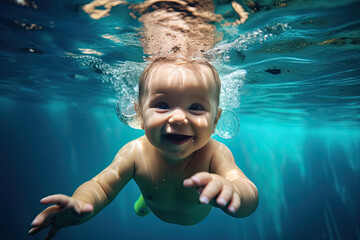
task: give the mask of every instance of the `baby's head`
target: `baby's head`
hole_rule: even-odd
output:
[[[143,102],[146,90],[149,86],[146,84],[154,84],[149,80],[156,78],[159,74],[163,73],[167,73],[171,74],[171,70],[183,70],[183,79],[182,83],[184,84],[185,76],[187,74],[192,74],[195,79],[202,81],[207,81],[208,84],[214,84],[214,89],[215,93],[214,97],[216,100],[216,107],[220,106],[219,105],[219,101],[221,85],[220,79],[218,73],[214,67],[209,63],[205,61],[201,60],[194,60],[182,58],[158,58],[148,65],[144,70],[140,77],[139,84],[139,91],[138,102],[141,107]],[[180,82],[175,79],[169,79],[169,83],[177,84]]]
[[[219,76],[217,72],[212,65],[204,61],[183,59],[177,59],[159,58],[146,67],[140,78],[139,85],[138,112],[141,120],[141,124],[150,143],[170,158],[177,159],[182,159],[206,145],[215,129],[218,120],[221,114],[221,110],[219,107],[219,98],[221,86]]]

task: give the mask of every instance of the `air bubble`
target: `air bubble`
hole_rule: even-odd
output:
[[[137,114],[135,110],[135,106],[136,102],[134,98],[130,96],[126,96],[119,99],[116,104],[115,110],[118,117],[121,122],[131,127],[139,130],[141,125],[139,119],[137,118]]]
[[[224,108],[222,111],[222,113],[217,125],[215,132],[218,136],[225,139],[229,139],[235,137],[239,131],[240,125],[240,121],[237,115],[233,110]]]

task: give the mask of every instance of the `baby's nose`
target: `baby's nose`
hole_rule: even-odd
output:
[[[186,119],[186,115],[184,111],[180,109],[176,109],[172,114],[170,118],[169,119],[169,123],[172,124],[186,124],[184,125],[188,124],[188,120]]]

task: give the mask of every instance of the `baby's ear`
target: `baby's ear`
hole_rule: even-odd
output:
[[[215,129],[217,125],[217,124],[222,112],[222,108],[219,107],[217,110],[216,116],[214,122],[213,129],[215,132]]]
[[[134,105],[135,110],[136,114],[135,118],[137,118],[137,122],[140,123],[141,130],[142,129],[144,129],[143,119],[141,107],[139,103],[137,102],[135,102]]]

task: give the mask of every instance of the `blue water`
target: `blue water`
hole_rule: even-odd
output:
[[[249,218],[234,219],[215,208],[199,225],[184,227],[164,223],[152,215],[142,218],[137,217],[131,207],[140,193],[134,181],[128,184],[111,205],[90,221],[82,225],[61,230],[55,239],[292,239],[360,239],[360,78],[360,2],[354,1],[291,1],[284,8],[271,1],[257,2],[259,11],[251,13],[246,24],[234,27],[218,26],[224,37],[208,54],[217,57],[213,63],[219,71],[223,84],[221,106],[235,111],[240,120],[240,131],[233,139],[214,138],[226,144],[232,151],[239,166],[258,188],[260,199],[259,207]],[[133,129],[120,122],[115,113],[115,103],[119,97],[127,95],[135,96],[138,77],[145,64],[137,30],[142,26],[131,17],[127,6],[119,6],[113,9],[108,17],[97,20],[91,19],[80,7],[89,1],[49,1],[41,0],[24,7],[11,1],[1,1],[0,6],[0,184],[0,239],[42,239],[45,233],[30,237],[26,234],[32,220],[43,208],[39,202],[42,197],[56,193],[72,194],[76,187],[96,174],[110,163],[118,150],[127,142],[142,135],[142,131]],[[219,13],[226,11],[226,6],[220,5],[216,7]],[[85,49],[94,50],[91,55]]]

